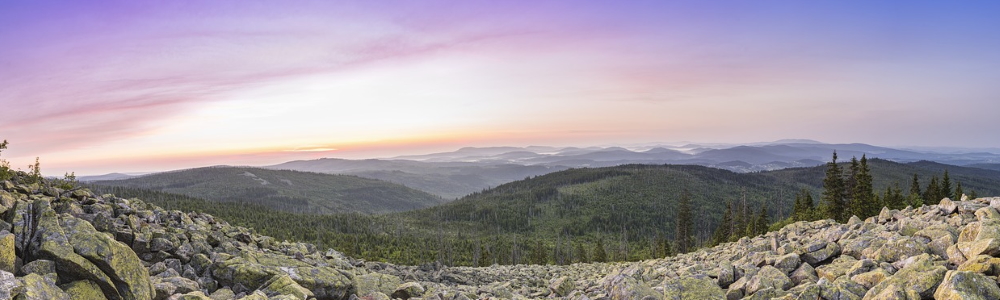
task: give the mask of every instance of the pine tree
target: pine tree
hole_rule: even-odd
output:
[[[693,228],[692,209],[690,203],[690,193],[685,188],[678,202],[678,206],[676,220],[676,232],[675,239],[677,242],[677,249],[678,253],[686,253],[691,250],[693,250]]]
[[[941,193],[941,189],[938,182],[938,178],[935,176],[931,178],[931,179],[924,193],[924,205],[931,205],[939,203],[942,198]]]
[[[542,240],[537,240],[534,248],[531,255],[531,260],[533,264],[542,265],[546,265],[548,260],[547,256],[547,252],[546,248],[542,242]]]
[[[811,192],[805,189],[802,190],[804,195],[803,202],[804,211],[803,220],[811,221],[816,219],[816,211],[813,198]]]
[[[756,219],[756,226],[757,230],[754,235],[754,236],[767,233],[770,222],[767,211],[767,207],[765,203],[761,208],[759,213]]]
[[[897,184],[894,189],[887,186],[882,198],[885,206],[890,209],[900,209],[905,207],[905,200],[903,196],[901,190]]]
[[[574,257],[574,262],[583,263],[589,262],[586,252],[585,248],[584,248],[582,243],[576,243],[576,249]]]
[[[665,239],[663,239],[663,243],[661,247],[663,255],[663,257],[669,257],[674,255],[671,245],[671,243]]]
[[[969,195],[969,199],[976,199],[977,197],[976,191],[975,190],[971,190],[973,191],[970,191]]]
[[[491,254],[489,250],[486,246],[480,246],[481,250],[480,251],[480,255],[478,259],[478,265],[481,266],[487,266],[491,265],[491,259],[490,261]]]
[[[945,170],[942,179],[940,189],[940,197],[943,198],[955,199],[952,188],[948,170]]]
[[[0,159],[0,181],[10,179],[13,175],[9,167],[9,163],[4,159]],[[7,140],[3,140],[0,144],[0,154],[2,154],[3,150],[8,148],[8,144]]]
[[[856,215],[860,202],[855,201],[854,194],[856,187],[858,183],[857,179],[860,169],[859,162],[856,157],[852,157],[847,169],[848,173],[844,181],[845,204],[847,216]]]
[[[958,198],[955,200],[961,200],[961,198],[964,193],[961,183],[962,182],[956,182],[956,186],[954,196],[954,197]]]
[[[712,238],[712,245],[717,245],[722,243],[727,242],[731,234],[731,230],[730,226],[732,222],[732,201],[727,202],[726,208],[720,221],[718,226],[717,226]],[[798,202],[795,204],[798,205]]]
[[[909,192],[909,199],[910,205],[915,207],[918,205],[914,205],[918,202],[922,203],[924,202],[920,185],[918,178],[918,175],[914,172]]]
[[[802,217],[804,209],[804,205],[802,202],[803,198],[801,192],[796,193],[793,206],[793,209],[791,217],[793,221],[800,221],[804,219]]]
[[[862,219],[875,215],[880,207],[878,207],[877,200],[873,190],[873,179],[870,173],[870,169],[867,164],[867,160],[864,154],[858,165],[854,167],[854,163],[852,160],[852,172],[854,177],[850,209],[850,213]]]
[[[837,158],[836,151],[834,151],[832,161],[827,163],[826,172],[826,176],[824,179],[823,204],[823,209],[825,217],[834,219],[841,223],[847,221],[844,197],[845,193],[844,185],[844,181],[842,177],[842,170],[836,162]]]
[[[593,254],[592,261],[595,262],[607,262],[607,254],[604,248],[603,239],[598,239],[594,249]]]

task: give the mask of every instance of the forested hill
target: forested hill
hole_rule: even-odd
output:
[[[357,212],[366,213],[386,213],[424,208],[442,203],[442,198],[397,184],[354,176],[242,167],[207,167],[160,173],[122,180],[93,182],[94,185],[129,187],[179,194],[215,201],[249,203],[297,213],[324,214]]]
[[[935,177],[942,180],[944,171],[948,170],[953,189],[960,182],[965,193],[976,192],[980,195],[1000,195],[1000,171],[973,167],[956,166],[927,161],[922,161],[907,163],[899,163],[878,159],[870,159],[868,162],[872,170],[875,191],[880,194],[887,187],[899,187],[904,193],[908,193],[915,173],[918,177],[919,183],[922,189],[925,189],[930,180]],[[818,195],[825,173],[825,165],[807,168],[794,168],[764,172],[759,174],[775,177],[787,181],[814,187]],[[847,168],[847,163],[843,163],[843,167]]]
[[[492,189],[471,195],[447,204],[401,214],[419,221],[420,226],[433,226],[439,222],[461,224],[458,228],[470,228],[489,233],[514,232],[527,235],[554,237],[560,235],[576,237],[626,234],[633,240],[673,234],[673,219],[678,198],[686,190],[691,196],[697,219],[695,225],[699,236],[708,237],[725,208],[727,201],[739,202],[755,208],[767,205],[774,214],[786,213],[796,191],[804,187],[769,176],[758,174],[737,173],[725,170],[693,165],[625,165],[615,167],[572,169],[505,184]]]
[[[342,214],[326,216],[288,214],[173,197],[169,195],[143,194],[134,190],[118,195],[127,197],[138,196],[163,206],[188,211],[206,211],[244,226],[253,227],[277,238],[305,241],[332,247],[351,255],[368,260],[413,264],[441,261],[448,265],[476,265],[529,263],[533,262],[564,263],[580,261],[631,260],[663,257],[667,246],[674,240],[677,202],[686,190],[690,197],[694,218],[696,245],[710,245],[712,235],[727,207],[742,207],[753,216],[766,207],[770,223],[790,216],[796,192],[805,189],[819,202],[824,167],[803,168],[757,173],[739,173],[699,166],[677,165],[626,165],[614,167],[571,169],[509,183],[441,205],[412,211],[373,216],[358,214]],[[907,193],[914,173],[924,189],[932,177],[942,176],[945,169],[949,170],[953,188],[961,183],[966,194],[975,191],[979,196],[1000,195],[1000,172],[922,162],[905,164],[873,159],[869,161],[877,194],[881,197],[883,188],[899,186]]]

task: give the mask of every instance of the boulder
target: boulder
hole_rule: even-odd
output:
[[[957,271],[968,271],[980,273],[993,276],[1000,275],[1000,258],[996,258],[988,255],[980,255],[972,259],[966,261],[957,267]]]
[[[1000,287],[998,287],[996,280],[979,273],[963,271],[947,271],[941,283],[934,294],[934,299],[947,300],[953,300],[966,299],[964,300],[979,299],[985,300],[988,299],[1000,299]]]
[[[789,274],[799,267],[800,262],[801,264],[800,256],[795,253],[785,255],[781,256],[775,259],[774,267],[780,270],[786,274]]]
[[[922,254],[921,256],[913,258],[913,261],[899,271],[872,287],[865,295],[865,299],[912,299],[931,298],[945,274],[947,270],[944,266],[934,264],[932,260],[928,254]],[[903,291],[902,295],[908,295],[907,298],[890,298],[894,295],[896,295]],[[910,298],[914,293],[918,295],[916,298]]]
[[[356,287],[356,292],[358,295],[363,297],[378,292],[385,294],[390,294],[395,291],[395,288],[403,282],[396,276],[377,273],[370,273],[365,275],[355,276],[354,283]]]
[[[802,260],[815,267],[819,266],[826,261],[840,254],[841,248],[837,243],[831,242],[825,242],[806,248],[807,252],[801,255]]]
[[[213,264],[212,273],[215,279],[224,286],[233,286],[237,284],[251,288],[258,287],[276,275],[287,275],[300,285],[312,291],[317,299],[340,299],[356,292],[351,274],[331,267],[312,266],[302,261],[283,256],[268,254],[245,253],[240,256],[234,256],[221,262]]]
[[[807,264],[802,264],[790,275],[790,279],[795,285],[799,285],[806,282],[814,282],[818,280],[818,277],[815,270],[811,265]]]
[[[113,282],[120,296],[124,299],[151,299],[153,295],[153,290],[147,270],[134,252],[128,246],[117,241],[105,234],[97,231],[89,222],[69,216],[63,216],[60,221],[73,247],[73,251],[98,266]]]
[[[272,297],[281,295],[290,296],[298,300],[305,300],[314,296],[314,294],[309,290],[296,283],[289,275],[279,275],[273,277],[260,288],[260,291],[269,296]]]
[[[27,250],[30,256],[47,259],[55,262],[57,271],[74,278],[93,281],[99,285],[104,293],[109,298],[136,299],[149,299],[153,297],[151,289],[141,297],[128,297],[121,294],[113,280],[99,267],[87,259],[73,251],[73,246],[68,236],[59,225],[59,218],[49,206],[47,201],[41,200],[33,203],[29,207],[33,208],[32,216],[25,219],[35,219],[35,232],[26,235],[31,239]],[[145,280],[147,288],[149,285],[149,279],[147,275]]]
[[[820,288],[820,296],[824,299],[854,299],[861,300],[867,290],[861,285],[844,276],[834,281],[829,281],[824,278],[820,279],[817,284]]]
[[[6,230],[0,231],[0,271],[4,271],[13,273],[17,272],[15,264],[17,257],[15,253],[15,236]]]
[[[717,282],[720,287],[724,288],[728,288],[732,283],[736,281],[736,271],[732,264],[728,260],[724,260],[720,266],[717,272],[718,273]]]
[[[930,253],[935,254],[944,258],[948,259],[947,249],[957,242],[958,234],[954,228],[945,224],[936,224],[917,231],[913,236],[921,242],[926,244]]]
[[[569,295],[575,288],[575,283],[565,276],[553,279],[548,286],[548,287],[552,294],[565,297]]]
[[[655,299],[663,294],[655,291],[648,285],[630,276],[618,273],[620,274],[611,274],[605,277],[602,284],[603,288],[608,292],[607,297],[613,300],[636,299],[643,299],[644,297],[651,296]]]
[[[23,290],[17,297],[17,299],[30,300],[70,300],[70,296],[64,291],[50,281],[37,274],[29,274],[21,278],[23,285]]]
[[[23,282],[15,277],[12,273],[0,270],[0,299],[11,299],[21,290],[23,290]]]
[[[905,236],[897,236],[892,238],[888,241],[873,254],[871,258],[876,261],[893,262],[906,258],[929,252],[927,246],[911,237]]]
[[[851,280],[865,287],[865,289],[870,289],[876,285],[892,275],[885,270],[880,268],[877,268],[871,271],[854,275],[850,277]]]
[[[944,198],[939,202],[938,207],[942,215],[948,215],[957,211],[958,207],[958,205],[950,199],[948,198]]]
[[[221,288],[212,293],[208,296],[213,300],[221,300],[236,299],[236,295],[231,289],[227,288]]]
[[[200,285],[194,281],[180,276],[164,277],[155,277],[152,281],[156,295],[155,295],[154,299],[166,299],[172,295],[187,293],[200,290]]]
[[[79,280],[66,284],[63,288],[67,294],[69,294],[71,300],[107,300],[100,287],[100,286],[93,282],[88,280]]]
[[[775,289],[786,290],[793,286],[791,280],[786,276],[784,272],[771,266],[763,266],[759,272],[748,281],[745,291],[746,294],[752,294],[759,290],[770,287]]]
[[[398,286],[391,296],[393,298],[407,299],[422,296],[425,290],[419,283],[413,282],[408,282],[402,284]]]
[[[669,300],[700,299],[720,299],[725,297],[725,292],[710,279],[706,278],[684,277],[668,280],[664,284],[664,299]]]
[[[847,274],[858,261],[852,257],[847,255],[838,257],[830,263],[816,268],[817,275],[821,278],[825,278],[830,281],[834,281],[839,277]]]

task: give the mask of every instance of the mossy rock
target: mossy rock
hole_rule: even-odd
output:
[[[12,273],[17,272],[15,264],[17,257],[15,253],[15,236],[5,230],[0,233],[0,270]]]
[[[962,299],[969,300],[980,299],[984,300],[989,299],[1000,299],[1000,287],[998,287],[996,280],[980,273],[963,271],[947,271],[941,283],[934,294],[934,299],[951,300],[957,300]]]
[[[313,292],[316,298],[321,300],[328,299],[339,299],[356,292],[353,282],[353,274],[329,267],[315,267],[294,259],[273,255],[246,255],[237,256],[213,265],[212,272],[216,279],[223,285],[230,286],[238,283],[250,288],[260,287],[274,276],[287,275],[297,283]]]
[[[220,288],[214,292],[209,295],[209,297],[213,300],[226,300],[235,299],[236,295],[231,289],[227,288]]]
[[[90,280],[99,285],[108,298],[145,300],[153,298],[153,290],[147,270],[134,252],[129,247],[98,231],[88,222],[65,214],[57,216],[46,200],[34,201],[33,211],[36,222],[34,237],[30,245],[32,256],[48,259],[55,262],[57,270],[61,275],[65,273],[70,278]]]
[[[906,267],[872,287],[866,294],[866,299],[898,299],[893,295],[910,295],[917,294],[917,299],[924,298],[931,298],[941,282],[947,270],[944,266],[935,265],[928,254],[922,254]]]
[[[70,300],[70,295],[61,289],[52,282],[37,274],[29,274],[21,278],[23,285],[23,291],[15,297],[15,299],[22,300]]]
[[[289,275],[279,275],[273,277],[267,282],[264,285],[260,290],[270,297],[282,295],[292,296],[296,299],[301,300],[305,300],[315,295],[309,290],[296,283]]]
[[[23,282],[15,277],[12,273],[0,270],[0,299],[10,299],[23,290]]]
[[[71,300],[105,300],[107,299],[101,289],[100,286],[93,282],[88,280],[79,280],[66,284],[63,288],[69,295]]]
[[[675,299],[679,300],[688,299],[721,299],[725,297],[725,292],[712,280],[707,278],[701,279],[697,278],[686,277],[669,280],[664,284],[664,298],[670,300]]]
[[[395,288],[401,284],[402,282],[400,278],[396,276],[377,273],[371,273],[363,275],[356,276],[354,282],[358,295],[363,297],[377,292],[388,295],[395,291]]]
[[[117,241],[108,235],[97,231],[89,222],[65,215],[60,222],[63,226],[72,243],[74,252],[84,257],[102,269],[113,281],[123,299],[151,299],[153,295],[153,289],[148,272],[136,254],[126,245]]]

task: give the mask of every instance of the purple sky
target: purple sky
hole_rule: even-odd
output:
[[[794,138],[886,145],[1000,147],[998,113],[1000,106],[1000,5],[993,1],[932,2],[912,1],[472,1],[12,1],[0,1],[0,137],[12,144],[0,157],[23,169],[39,155],[46,175],[150,171],[219,164],[257,165],[317,157],[374,157],[447,150],[464,146],[527,145],[580,146],[621,143],[693,141],[716,142],[749,142]]]

